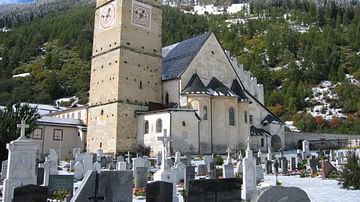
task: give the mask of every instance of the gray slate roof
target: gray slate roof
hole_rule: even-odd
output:
[[[250,129],[250,135],[253,136],[260,136],[271,137],[272,135],[267,131],[261,128],[256,128],[255,126],[251,126]]]
[[[163,63],[162,80],[169,80],[177,78],[184,72],[191,62],[203,45],[210,35],[210,33],[206,33],[195,37],[181,42],[177,44],[171,45],[163,48],[165,54],[163,56]]]
[[[42,116],[41,118],[37,120],[37,122],[38,124],[53,125],[73,126],[85,126],[83,122],[81,120],[77,119],[62,118],[47,116]]]

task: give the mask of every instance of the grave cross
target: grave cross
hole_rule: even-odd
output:
[[[228,147],[226,151],[228,155],[227,158],[227,164],[230,164],[231,162],[230,153],[231,151],[229,147]]]
[[[167,168],[167,164],[166,160],[167,156],[167,146],[170,141],[172,141],[172,138],[168,136],[167,135],[167,131],[168,130],[164,129],[164,135],[157,138],[158,141],[162,141],[163,142],[162,147],[162,160],[161,169],[165,170]]]
[[[25,134],[26,127],[27,128],[29,128],[29,125],[26,124],[24,119],[22,119],[20,124],[17,124],[17,128],[20,128],[21,130],[20,134],[20,138],[18,139],[26,139]]]

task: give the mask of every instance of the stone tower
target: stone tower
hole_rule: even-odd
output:
[[[137,124],[136,111],[147,111],[149,102],[161,103],[162,90],[161,77],[162,73],[161,62],[161,48],[162,50],[161,37],[162,13],[160,0],[97,0],[96,9],[92,59],[88,119],[87,147],[90,152],[94,152],[101,147],[105,153],[111,153],[115,154],[119,152],[129,151],[134,151],[136,147]]]

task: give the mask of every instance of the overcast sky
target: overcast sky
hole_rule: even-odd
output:
[[[24,3],[31,2],[34,0],[0,0],[0,4],[9,4],[20,3]]]

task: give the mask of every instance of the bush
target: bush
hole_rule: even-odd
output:
[[[221,156],[217,155],[215,157],[215,161],[216,165],[223,165],[223,158]]]

